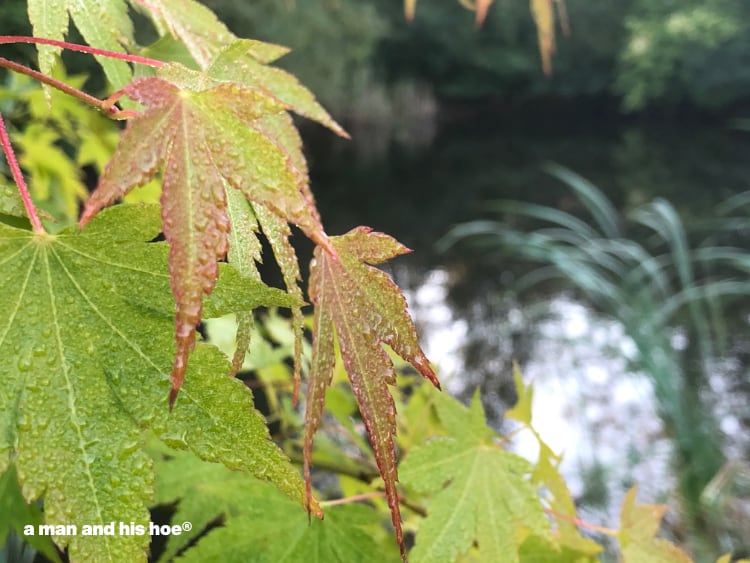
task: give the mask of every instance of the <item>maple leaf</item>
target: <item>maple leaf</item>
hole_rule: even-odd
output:
[[[691,563],[691,559],[684,551],[666,540],[655,537],[659,530],[662,518],[666,510],[666,505],[636,505],[637,486],[634,486],[626,493],[621,510],[621,526],[618,536],[620,544],[623,563]]]
[[[531,9],[537,29],[539,48],[542,61],[542,67],[545,74],[550,75],[552,71],[552,66],[551,61],[556,49],[555,42],[555,8],[557,8],[557,12],[563,32],[567,36],[570,32],[569,25],[564,0],[531,0]]]
[[[381,344],[386,344],[439,388],[439,383],[419,345],[414,325],[407,312],[406,301],[398,288],[386,274],[367,264],[377,264],[410,251],[390,236],[372,231],[365,227],[359,227],[346,234],[329,239],[337,254],[332,255],[320,247],[316,248],[311,266],[309,293],[314,304],[313,355],[306,406],[304,449],[304,466],[309,495],[310,465],[313,437],[321,419],[326,387],[330,384],[334,365],[334,326],[340,345],[342,358],[363,418],[384,484],[399,545],[403,548],[400,514],[396,487],[397,475],[394,439],[396,432],[395,405],[387,385],[395,385],[395,371],[392,363]]]
[[[27,0],[28,12],[35,36],[62,41],[68,30],[70,16],[88,44],[95,47],[116,52],[125,52],[123,45],[134,45],[132,24],[125,0]],[[107,77],[115,88],[120,88],[131,79],[132,73],[128,64],[124,61],[106,57],[96,56]],[[41,73],[52,74],[56,56],[62,50],[58,47],[47,45],[37,45]]]
[[[573,522],[577,519],[575,503],[564,479],[559,471],[559,465],[562,461],[562,457],[554,453],[532,425],[532,408],[534,388],[532,384],[525,385],[518,366],[515,362],[513,368],[514,383],[518,399],[515,405],[505,413],[505,417],[516,420],[524,425],[533,435],[539,446],[538,460],[532,476],[532,481],[546,488],[548,493],[546,501],[557,518],[556,522],[557,530],[557,543],[582,556],[592,556],[601,551],[601,547],[591,540],[582,536]]]
[[[148,243],[160,230],[158,206],[119,206],[99,214],[80,234],[70,228],[57,235],[35,234],[0,224],[0,264],[4,273],[0,281],[0,356],[4,367],[0,375],[0,473],[13,461],[27,502],[43,496],[47,524],[105,524],[114,520],[148,525],[147,505],[152,492],[153,468],[141,445],[141,432],[147,428],[173,447],[191,450],[201,457],[270,480],[286,494],[304,505],[306,489],[296,469],[270,440],[264,419],[252,408],[251,392],[238,380],[223,375],[230,369],[222,352],[202,342],[196,347],[181,401],[171,414],[159,404],[167,390],[174,349],[172,330],[173,302],[165,269],[168,249],[164,243]],[[207,315],[216,316],[260,306],[291,306],[297,302],[286,293],[242,277],[230,266],[223,265],[216,289],[205,304]],[[79,535],[53,538],[76,561],[145,561],[149,536],[116,536],[90,537]]]
[[[156,467],[156,500],[157,504],[178,505],[172,521],[177,524],[188,520],[194,525],[190,532],[170,537],[160,561],[170,561],[181,551],[180,562],[226,561],[231,562],[295,563],[300,561],[341,562],[369,562],[378,563],[399,560],[391,543],[379,545],[374,538],[381,525],[380,514],[372,508],[360,505],[336,506],[325,509],[325,519],[308,522],[306,513],[294,502],[286,498],[273,487],[246,474],[229,471],[221,465],[203,462],[190,454],[161,447],[153,450]],[[220,518],[223,526],[207,531],[206,526]],[[197,541],[196,545],[183,552],[184,547]]]
[[[210,294],[216,278],[217,262],[228,250],[229,219],[227,215],[225,190],[228,185],[241,190],[249,200],[267,206],[286,220],[295,223],[313,238],[325,238],[319,219],[303,186],[307,179],[298,172],[284,148],[263,130],[262,116],[281,112],[289,107],[266,92],[236,84],[216,81],[179,65],[168,65],[161,71],[171,79],[152,77],[137,79],[123,89],[124,93],[147,108],[129,121],[116,152],[101,177],[97,188],[87,203],[80,221],[82,226],[103,207],[152,178],[161,165],[164,169],[161,201],[164,235],[170,246],[170,269],[173,291],[177,304],[176,327],[177,353],[174,362],[170,400],[172,406],[183,381],[188,357],[194,345],[196,327],[201,318],[203,294]]]
[[[130,0],[147,10],[162,36],[168,33],[182,42],[200,68],[206,68],[221,50],[238,39],[216,16],[210,9],[193,0]],[[290,51],[286,47],[254,40],[246,40],[246,44],[252,48],[245,53],[262,63],[271,63]]]
[[[412,450],[400,466],[402,482],[415,491],[434,494],[428,505],[428,515],[420,525],[415,547],[410,554],[411,561],[454,561],[459,555],[467,553],[476,541],[481,561],[502,561],[512,563],[518,561],[518,548],[524,536],[520,531],[527,531],[550,543],[549,524],[534,486],[527,478],[533,471],[532,465],[524,459],[503,450],[489,440],[493,434],[486,426],[484,412],[477,394],[468,409],[449,397],[437,395],[434,403],[439,417],[450,436],[436,438]]]

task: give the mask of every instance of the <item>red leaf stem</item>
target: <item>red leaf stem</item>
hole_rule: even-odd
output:
[[[102,49],[51,39],[26,36],[0,36],[0,44],[29,43],[55,46],[74,51],[116,59],[145,65],[155,67],[160,67],[166,64],[162,61],[136,55],[120,53]]]
[[[45,231],[31,199],[29,192],[13,150],[2,115],[0,113],[0,142],[12,175],[21,195],[28,217],[35,233],[44,233]]]

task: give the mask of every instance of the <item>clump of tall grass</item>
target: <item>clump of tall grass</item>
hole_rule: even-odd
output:
[[[618,321],[637,348],[637,367],[650,378],[661,417],[675,445],[675,466],[679,476],[680,490],[688,517],[696,527],[702,527],[700,495],[725,462],[717,422],[700,394],[715,364],[717,349],[724,345],[726,331],[723,309],[732,298],[750,296],[750,253],[738,245],[729,246],[725,240],[750,234],[750,191],[723,202],[712,217],[698,225],[702,241],[692,245],[680,216],[668,201],[658,198],[622,216],[597,187],[564,167],[550,164],[545,169],[566,184],[580,201],[591,220],[587,221],[552,207],[517,201],[495,201],[487,207],[501,214],[504,220],[479,220],[461,224],[450,230],[437,245],[444,251],[460,241],[472,241],[483,249],[540,263],[540,267],[520,279],[516,289],[527,288],[557,277],[578,290],[592,305]],[[520,217],[539,225],[531,231],[515,227]]]

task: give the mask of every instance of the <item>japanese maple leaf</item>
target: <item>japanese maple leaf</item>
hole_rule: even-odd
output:
[[[405,298],[391,279],[383,272],[368,265],[380,263],[410,251],[390,236],[359,226],[345,235],[330,238],[335,254],[316,247],[310,273],[310,297],[314,304],[313,357],[308,386],[304,446],[304,467],[309,496],[310,492],[310,465],[313,437],[321,418],[326,387],[330,384],[334,365],[334,326],[340,345],[342,358],[363,418],[385,487],[398,542],[403,553],[401,522],[396,484],[397,480],[396,456],[394,442],[396,431],[395,405],[388,387],[396,383],[394,367],[382,344],[386,344],[439,388],[439,383],[419,345],[414,325],[408,314]]]
[[[63,40],[69,29],[69,16],[74,21],[78,30],[89,45],[116,52],[125,52],[123,45],[133,45],[133,26],[128,13],[127,3],[123,0],[28,0],[28,14],[35,36],[58,40]],[[124,61],[106,57],[96,57],[110,82],[118,89],[131,79],[132,72],[128,64]],[[50,75],[55,64],[56,57],[61,51],[60,47],[48,45],[37,45],[40,71]]]
[[[688,563],[692,560],[683,550],[666,540],[656,537],[663,517],[667,507],[663,505],[636,504],[637,485],[626,493],[621,510],[621,526],[618,536],[621,548],[622,559],[624,563],[636,563],[646,561],[657,563]]]
[[[533,472],[533,466],[524,459],[503,450],[494,442],[492,433],[486,425],[485,414],[477,393],[468,409],[445,395],[436,395],[434,404],[441,422],[450,435],[432,439],[423,445],[413,448],[401,464],[401,471],[405,485],[414,491],[431,495],[427,516],[420,525],[410,557],[414,562],[453,561],[473,548],[478,549],[478,561],[519,562],[518,548],[524,536],[518,532],[524,528],[548,544],[551,538],[549,521],[544,512],[535,485],[526,477]]]
[[[217,276],[217,261],[227,253],[230,224],[226,209],[226,186],[237,188],[251,201],[262,204],[287,221],[295,223],[313,239],[327,240],[307,191],[305,176],[298,171],[283,144],[266,131],[261,117],[282,113],[288,106],[262,88],[215,80],[177,65],[165,65],[163,76],[138,79],[126,86],[122,92],[147,108],[129,121],[116,152],[100,179],[98,187],[86,204],[80,223],[84,225],[102,208],[134,188],[144,184],[163,167],[162,206],[163,233],[170,246],[170,269],[172,290],[177,303],[176,322],[177,351],[173,367],[170,400],[172,406],[183,381],[188,357],[195,343],[195,329],[201,318],[203,295],[211,292]]]
[[[0,358],[0,476],[13,464],[26,502],[34,502],[43,495],[45,524],[56,525],[105,524],[114,520],[148,525],[148,507],[153,491],[153,468],[141,445],[144,429],[177,449],[189,449],[202,458],[268,480],[296,502],[305,503],[305,487],[297,470],[270,438],[264,418],[253,409],[252,394],[241,381],[221,375],[230,369],[224,354],[209,344],[197,344],[180,404],[170,413],[159,403],[168,389],[173,350],[171,310],[173,303],[165,270],[168,250],[164,243],[149,243],[161,231],[157,206],[118,205],[98,215],[82,232],[69,228],[53,235],[0,225]],[[210,317],[262,306],[291,306],[297,301],[282,291],[240,276],[234,268],[223,263],[217,287],[205,303]],[[147,561],[148,536],[117,534],[113,536],[58,536],[53,539],[74,561]],[[0,522],[6,510],[0,507]]]

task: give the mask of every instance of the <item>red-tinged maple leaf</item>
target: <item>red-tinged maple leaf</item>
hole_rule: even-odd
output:
[[[152,178],[159,168],[163,166],[162,213],[164,235],[170,246],[170,270],[172,289],[177,303],[176,324],[177,351],[172,374],[171,406],[183,381],[188,356],[194,345],[195,329],[201,317],[203,296],[212,290],[217,276],[217,260],[227,254],[227,236],[230,226],[226,211],[225,187],[229,185],[242,191],[249,200],[264,205],[286,220],[298,224],[312,239],[327,240],[306,190],[306,177],[298,171],[284,146],[263,128],[262,117],[283,112],[288,106],[266,91],[236,84],[216,81],[175,65],[168,65],[164,72],[171,80],[160,77],[141,78],[126,86],[122,92],[147,108],[129,121],[116,152],[100,179],[99,185],[86,205],[80,224],[85,224],[103,207]]]
[[[368,264],[377,264],[410,251],[390,236],[360,226],[344,235],[329,239],[337,254],[333,255],[320,247],[316,248],[310,272],[310,297],[315,305],[313,336],[313,358],[308,388],[304,445],[304,467],[310,497],[310,465],[313,437],[321,418],[326,387],[330,383],[334,364],[334,328],[339,340],[341,355],[363,418],[383,480],[399,545],[404,554],[398,496],[396,488],[397,476],[395,445],[396,423],[395,405],[387,384],[395,384],[395,369],[382,344],[386,344],[439,388],[439,382],[419,344],[414,325],[408,314],[405,298],[393,281],[384,273]]]

